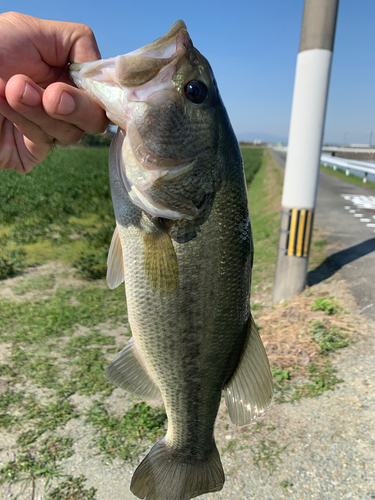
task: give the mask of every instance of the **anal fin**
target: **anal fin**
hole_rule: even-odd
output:
[[[159,389],[150,376],[144,364],[139,358],[135,352],[133,338],[131,338],[127,344],[108,366],[106,372],[106,377],[108,381],[121,388],[143,399],[157,399],[161,397]]]
[[[272,400],[273,392],[273,387],[272,376],[266,352],[253,319],[251,315],[248,332],[243,351],[238,365],[233,375],[224,388],[225,400],[231,420],[235,425],[244,425],[249,423],[255,418],[261,416],[270,405]]]
[[[108,255],[107,264],[107,274],[106,278],[107,284],[110,289],[113,289],[119,286],[124,280],[124,268],[121,243],[119,234],[118,227],[116,226],[112,239]]]

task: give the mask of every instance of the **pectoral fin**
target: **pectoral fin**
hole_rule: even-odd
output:
[[[119,286],[124,280],[124,269],[122,252],[122,248],[120,238],[117,225],[112,238],[112,239],[108,255],[107,264],[107,273],[106,280],[109,288],[113,289]]]
[[[225,400],[231,420],[235,425],[244,425],[249,423],[255,418],[261,416],[271,403],[273,394],[273,387],[272,376],[266,352],[252,316],[249,323],[249,328],[243,351],[238,365],[233,375],[224,388]]]
[[[157,399],[161,396],[158,388],[151,378],[144,364],[135,350],[132,337],[127,344],[112,362],[108,365],[106,372],[106,377],[108,381],[121,388],[143,399]]]
[[[171,292],[175,291],[178,285],[178,265],[177,258],[170,235],[163,229],[155,226],[153,232],[147,232],[143,235],[144,267],[145,274],[154,291],[160,291]]]

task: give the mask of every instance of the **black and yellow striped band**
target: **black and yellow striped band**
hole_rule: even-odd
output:
[[[285,255],[301,257],[307,257],[309,254],[311,239],[313,224],[313,219],[314,211],[306,209],[287,209],[283,208],[282,211],[281,232],[279,244],[285,251]]]

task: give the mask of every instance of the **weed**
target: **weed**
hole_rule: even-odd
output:
[[[108,396],[113,389],[112,386],[108,383],[105,377],[105,371],[108,361],[103,357],[101,347],[91,347],[93,345],[105,346],[109,344],[115,344],[115,340],[113,336],[104,335],[96,331],[84,335],[70,339],[63,350],[63,354],[69,358],[69,364],[73,367],[73,371],[69,379],[60,390],[70,393],[77,392],[80,394],[90,395],[102,391]]]
[[[327,244],[328,246],[329,240],[327,239],[318,239],[313,241],[313,246],[317,247],[318,248],[324,248]]]
[[[313,324],[313,328],[310,330],[311,334],[311,338],[318,344],[320,348],[322,353],[325,354],[330,351],[334,350],[348,346],[351,341],[349,340],[347,335],[335,327],[329,329],[320,321],[315,321]]]
[[[92,405],[87,414],[85,422],[90,424],[100,432],[96,440],[96,444],[101,452],[110,458],[117,456],[124,460],[132,460],[137,457],[145,449],[144,440],[153,441],[161,437],[167,417],[163,408],[151,408],[144,402],[135,404],[121,419],[109,414],[102,404],[97,402]]]
[[[256,433],[257,433],[261,432],[263,425],[263,421],[259,421],[257,422],[253,425],[252,430]]]
[[[84,489],[84,483],[86,479],[82,474],[81,476],[74,478],[70,476],[63,482],[59,484],[59,486],[49,493],[46,500],[95,500],[96,490],[93,486],[88,490]]]
[[[274,168],[268,152],[263,155],[261,166],[248,188],[251,219],[255,251],[254,264],[252,278],[252,284],[253,288],[260,286],[264,288],[266,284],[271,283],[274,277],[280,218],[280,208],[282,185],[282,175],[279,168]],[[244,167],[246,173],[246,159],[244,156]]]
[[[323,368],[319,368],[314,362],[309,365],[309,372],[308,379],[312,382],[307,382],[293,387],[293,393],[292,400],[299,400],[304,397],[308,397],[310,398],[320,396],[324,392],[330,390],[334,390],[336,384],[343,382],[343,379],[338,379],[336,376],[337,370],[331,367],[330,363],[327,361]]]
[[[0,411],[5,411],[10,405],[14,405],[19,403],[24,398],[25,392],[26,391],[14,392],[8,388],[4,393],[0,394]]]
[[[74,337],[69,340],[63,352],[67,356],[75,356],[81,353],[81,350],[88,347],[92,345],[99,345],[103,346],[115,344],[115,340],[113,336],[104,335],[96,331],[80,336]]]
[[[293,483],[290,482],[286,480],[284,480],[279,483],[282,488],[287,489],[289,487],[293,486]]]
[[[3,341],[7,340],[26,345],[35,344],[43,344],[48,340],[61,336],[72,331],[75,324],[91,327],[108,319],[117,321],[126,313],[123,289],[111,291],[92,285],[81,289],[73,290],[57,290],[50,298],[43,300],[26,300],[21,303],[6,299],[0,298],[0,306],[2,314],[2,320],[0,324],[0,335]],[[72,298],[76,300],[72,304]]]
[[[14,286],[12,290],[14,294],[19,295],[23,295],[26,293],[36,290],[41,291],[45,291],[50,289],[54,286],[55,282],[55,278],[53,274],[49,274],[45,275],[39,275],[31,277],[27,280],[23,280],[19,282]]]
[[[5,413],[9,406],[18,406],[24,397],[25,391],[21,391],[17,393],[15,393],[8,388],[3,394],[0,394],[0,428],[8,428],[15,424],[18,420],[16,416]]]
[[[72,449],[73,440],[70,438],[52,436],[43,440],[40,447],[38,451],[45,460],[49,460],[56,461],[61,460],[65,458],[69,458],[74,453]]]
[[[272,375],[274,378],[279,384],[286,380],[290,380],[290,371],[284,369],[280,369],[273,366],[271,366],[271,369]]]
[[[30,350],[23,349],[17,345],[13,345],[12,354],[9,359],[13,370],[12,383],[19,382],[21,381],[21,376],[29,378],[35,382],[39,386],[51,388],[54,388],[59,372],[58,368],[54,362],[48,356],[39,354],[39,352],[34,349],[30,351]]]
[[[31,481],[32,493],[30,498],[34,498],[34,482],[36,478],[43,477],[47,479],[47,485],[50,478],[61,476],[60,466],[56,462],[69,457],[73,454],[72,447],[72,439],[57,437],[50,437],[42,441],[40,448],[37,450],[25,450],[21,453],[13,460],[5,464],[0,470],[0,483],[27,480]]]
[[[254,311],[263,309],[264,305],[258,302],[253,302],[251,305],[251,310]]]
[[[73,266],[78,269],[83,277],[90,280],[95,280],[106,277],[107,268],[106,255],[104,255],[98,257],[92,253],[85,253],[83,252],[78,260],[73,263]]]
[[[326,314],[330,315],[335,314],[344,309],[339,305],[339,303],[333,298],[335,297],[330,297],[328,298],[318,298],[314,300],[314,303],[311,308],[312,311],[323,310]]]
[[[49,477],[55,477],[60,474],[55,462],[43,459],[42,457],[36,458],[27,450],[26,452],[20,454],[13,460],[5,464],[0,470],[0,484],[5,483],[3,482],[18,481],[28,479],[32,480],[40,476]]]
[[[238,443],[237,439],[229,439],[225,447],[221,450],[222,455],[224,456],[224,454],[228,452],[230,453],[234,452],[237,447]]]
[[[32,428],[19,434],[17,438],[17,444],[23,448],[34,442],[40,435],[49,430],[55,430],[58,426],[65,425],[70,419],[79,417],[78,415],[73,409],[72,405],[67,401],[54,401],[48,405],[44,406],[38,403],[33,397],[29,396],[23,407],[26,412],[23,421],[31,421],[34,425]]]
[[[289,401],[290,383],[291,374],[289,370],[284,369],[280,369],[274,366],[271,366],[271,371],[273,378],[275,392],[274,397],[275,402],[280,403],[284,403]]]
[[[26,254],[24,250],[20,249],[17,249],[6,253],[5,256],[0,256],[0,280],[6,279],[14,276],[20,273],[24,268],[24,259]]]
[[[108,362],[103,356],[100,348],[88,348],[90,349],[82,350],[80,353],[71,363],[75,368],[68,381],[66,389],[70,389],[71,392],[77,392],[89,396],[97,392],[104,392],[104,395],[108,395],[113,391],[113,386],[108,383],[105,377],[105,372]]]
[[[259,441],[257,449],[250,448],[254,456],[253,457],[254,463],[258,466],[262,465],[263,467],[267,468],[272,472],[275,468],[276,460],[282,462],[282,459],[280,457],[281,453],[287,448],[287,445],[280,447],[276,441],[266,438]]]

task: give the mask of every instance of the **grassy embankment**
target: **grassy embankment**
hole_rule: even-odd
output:
[[[73,454],[73,441],[65,431],[67,423],[75,419],[91,430],[93,443],[101,457],[133,460],[163,432],[166,418],[163,409],[130,400],[130,407],[123,417],[113,414],[110,404],[113,387],[106,382],[104,374],[107,363],[125,343],[129,335],[123,289],[108,290],[103,279],[106,256],[114,226],[114,221],[108,181],[107,164],[108,149],[89,149],[85,150],[55,150],[42,165],[26,176],[11,172],[1,172],[0,195],[0,278],[0,311],[0,437],[16,436],[13,460],[0,463],[0,483],[28,479],[33,490],[36,479],[57,477],[61,472],[60,463]],[[257,292],[271,289],[276,254],[282,177],[281,171],[262,148],[244,148],[243,153],[249,192],[255,251],[253,288]],[[47,499],[94,498],[95,492],[84,488],[83,479],[69,477],[60,484],[59,488],[48,493]],[[324,375],[314,364],[310,371],[311,381],[301,395],[315,395],[325,387]],[[315,325],[312,335],[327,347],[327,335],[331,335],[331,346],[344,343],[326,325]],[[275,379],[285,395],[291,372],[280,367],[274,367]],[[41,268],[35,267],[22,276],[23,269],[50,261],[56,261]],[[74,262],[77,270],[70,268]]]
[[[356,176],[352,174],[346,175],[346,174],[343,170],[337,169],[338,170],[333,170],[333,168],[329,167],[325,167],[321,165],[320,170],[321,168],[321,171],[339,179],[346,182],[357,185],[361,187],[365,187],[373,189],[375,189],[375,183],[368,180],[365,184],[362,179],[362,178]]]

